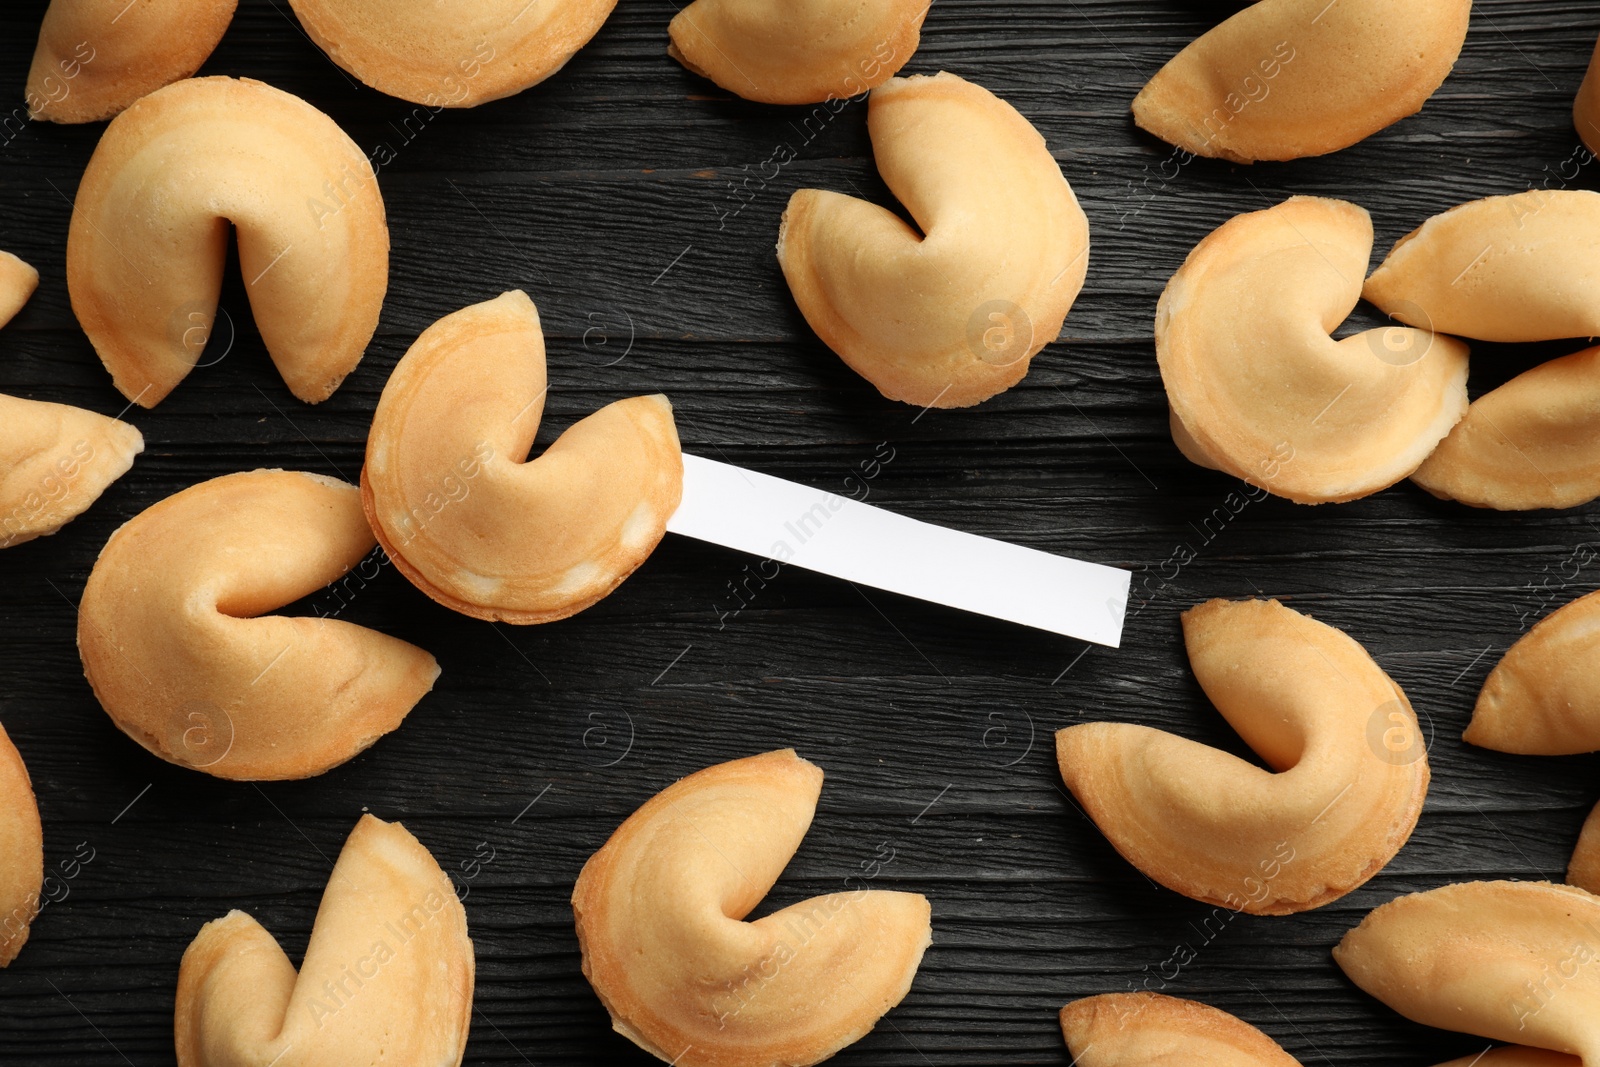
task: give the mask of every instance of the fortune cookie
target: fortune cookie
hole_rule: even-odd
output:
[[[613,1019],[614,1029],[650,1053],[681,1067],[763,1067],[816,1064],[857,1040],[905,996],[930,939],[930,903],[921,895],[868,889],[863,875],[844,879],[845,891],[807,899],[749,923],[741,920],[764,899],[803,838],[815,811],[823,776],[819,768],[786,749],[713,766],[674,783],[641,806],[585,864],[571,896],[585,974]]]
[[[454,887],[427,849],[399,823],[389,823],[364,814],[347,840],[330,875],[299,973],[271,934],[249,915],[237,910],[204,925],[183,956],[179,972],[174,1025],[178,1067],[292,1064],[296,1067],[349,1067],[381,1064],[396,1067],[455,1067],[461,1063],[471,1018],[475,963],[464,911]]]
[[[687,69],[746,99],[773,104],[808,104],[856,96],[878,86],[895,74],[916,51],[929,0],[693,0],[671,20],[669,54]]]
[[[1367,211],[1344,201],[1296,196],[1271,208],[1234,217],[1202,240],[1167,284],[1158,304],[1155,328],[1158,361],[1170,404],[1173,439],[1188,458],[1303,504],[1343,501],[1371,494],[1404,478],[1417,468],[1466,411],[1467,347],[1452,338],[1400,327],[1377,328],[1336,341],[1330,335],[1358,303],[1374,235]]]
[[[88,508],[111,483],[129,470],[136,455],[143,451],[143,437],[135,427],[84,409],[0,394],[0,549],[54,533]],[[36,287],[39,275],[32,267],[10,253],[0,252],[0,326],[4,326],[24,305]]]
[[[83,123],[111,118],[142,97],[170,83],[192,76],[211,54],[231,22],[238,0],[52,0],[45,14],[27,80],[26,99],[31,117],[59,123]]]
[[[1579,1056],[1590,1067],[1600,1062],[1600,899],[1574,887],[1533,882],[1471,882],[1401,897],[1372,911],[1334,950],[1334,958],[1355,984],[1413,1022]]]
[[[805,188],[792,195],[780,225],[777,248],[780,265],[801,312],[823,342],[888,398],[924,407],[954,408],[976,404],[1013,386],[1026,374],[1031,358],[1056,337],[1086,277],[1089,246],[1088,221],[1042,137],[1015,109],[983,88],[948,73],[892,79],[871,92],[868,125],[880,176],[914,220],[915,228],[884,207],[834,192]]]
[[[1486,679],[1463,739],[1480,747],[1524,755],[1567,755],[1600,750],[1600,674],[1592,666],[1600,652],[1600,591],[1576,599],[1539,621],[1510,648]]]
[[[618,400],[570,426],[538,459],[526,459],[540,423],[546,389],[545,351],[538,311],[524,292],[514,291],[448,315],[424,331],[396,366],[381,396],[373,421],[362,476],[363,501],[370,523],[388,556],[417,587],[441,604],[473,617],[523,624],[553,621],[576,613],[606,596],[644,561],[662,537],[682,494],[682,459],[670,405],[663,395]]]
[[[1066,784],[1121,855],[1155,881],[1193,899],[1253,914],[1284,915],[1320,907],[1365,883],[1391,859],[1408,838],[1420,814],[1431,775],[1417,721],[1404,693],[1350,636],[1273,601],[1210,601],[1184,613],[1182,623],[1191,666],[1207,697],[1269,770],[1218,750],[1156,729],[1129,724],[1095,723],[1068,727],[1057,733],[1057,758]]]
[[[1229,1014],[1200,1003],[1147,992],[1099,995],[1068,1004],[1060,1013],[1061,1026],[1075,1067],[1301,1067],[1298,1061],[1260,1030]]]
[[[518,93],[552,76],[595,35],[615,6],[616,0],[472,0],[466,3],[394,3],[389,0],[289,0],[308,36],[339,66],[375,90],[432,108],[469,107]]]
[[[1572,507],[1600,497],[1600,346],[1548,361],[1523,373],[1474,401],[1461,421],[1412,476],[1413,481],[1436,496],[1476,506],[1506,510]]]
[[[1246,7],[1184,48],[1145,85],[1131,105],[1138,126],[1189,153],[1246,163],[1316,156],[1343,149],[1419,110],[1451,71],[1468,31],[1469,0],[1263,0]]]
[[[128,399],[152,408],[188,374],[203,352],[216,311],[230,231],[236,230],[243,279],[261,338],[291,392],[311,404],[326,399],[358,362],[376,327],[387,284],[389,243],[383,203],[367,156],[327,116],[296,97],[256,81],[209,77],[178,82],[141,99],[109,124],[79,184],[67,242],[67,275],[73,309],[118,388]]]
[[[0,725],[0,967],[5,967],[15,959],[29,936],[31,923],[39,911],[43,879],[43,846],[41,821],[29,774],[20,755],[4,729]]]
[[[1600,193],[1586,190],[1539,190],[1472,201],[1433,217],[1401,239],[1366,282],[1363,296],[1388,314],[1412,326],[1492,342],[1522,342],[1600,336],[1600,264],[1593,252],[1600,243]]]
[[[1600,805],[1596,806],[1586,821],[1568,868],[1567,883],[1600,895]]]
[[[153,505],[119,529],[100,552],[79,605],[78,644],[86,675],[99,701],[120,729],[162,759],[225,778],[246,780],[306,778],[345,762],[396,728],[440,673],[432,655],[402,641],[316,611],[317,618],[264,615],[322,588],[358,564],[375,545],[354,486],[314,474],[260,469],[205,481]]]

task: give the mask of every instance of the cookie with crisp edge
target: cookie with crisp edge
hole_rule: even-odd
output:
[[[1361,886],[1387,864],[1408,839],[1421,813],[1430,777],[1424,742],[1408,698],[1362,647],[1344,633],[1273,601],[1210,601],[1183,613],[1182,624],[1192,670],[1208,698],[1268,769],[1211,747],[1151,727],[1103,722],[1068,727],[1056,733],[1058,766],[1071,792],[1121,855],[1156,882],[1194,899],[1250,914],[1285,915],[1320,907]]]
[[[1595,957],[1600,941],[1600,899],[1578,888],[1543,882],[1465,882],[1397,898],[1371,912],[1334,948],[1334,959],[1356,985],[1415,1023],[1576,1055],[1587,1064],[1600,1063],[1600,968]]]
[[[1433,495],[1473,506],[1506,511],[1574,507],[1600,496],[1600,350],[1598,346],[1542,363],[1473,401],[1465,416],[1412,475],[1412,480]]]
[[[389,236],[377,181],[366,155],[329,117],[297,97],[250,79],[211,77],[181,81],[142,98],[111,121],[95,150],[78,189],[68,235],[67,276],[73,310],[120,391],[137,404],[152,408],[191,371],[206,348],[217,307],[230,233],[236,232],[243,279],[261,338],[290,391],[309,404],[326,399],[359,362],[378,322],[388,279]]]
[[[4,729],[0,725],[0,968],[7,966],[15,959],[29,937],[31,923],[39,912],[44,873],[42,826],[29,774],[20,754]]]
[[[1466,39],[1471,0],[1260,0],[1233,15],[1180,51],[1142,89],[1131,105],[1135,122],[1146,131],[1190,153],[1245,163],[1322,155],[1342,149],[1418,111],[1449,74]]]
[[[308,36],[334,63],[379,92],[433,108],[471,107],[518,93],[551,77],[598,32],[614,8],[617,0],[483,0],[445,5],[411,3],[397,4],[379,0],[289,0]]]
[[[1371,251],[1373,228],[1366,210],[1344,201],[1296,196],[1268,209],[1235,216],[1199,242],[1170,280],[1159,299],[1154,330],[1158,361],[1170,406],[1172,436],[1185,457],[1303,504],[1349,501],[1379,491],[1412,474],[1466,412],[1467,346],[1452,338],[1416,329],[1381,327],[1336,340],[1331,335],[1356,306]]]
[[[140,98],[168,84],[192,76],[212,53],[230,24],[238,0],[52,0],[43,19],[25,90],[31,118],[60,123],[84,123],[111,118]]]
[[[412,583],[442,605],[477,618],[523,624],[550,622],[577,613],[611,593],[656,548],[682,496],[682,457],[670,404],[662,395],[617,400],[569,427],[538,458],[527,459],[540,423],[546,389],[545,351],[537,309],[519,289],[443,317],[422,333],[393,370],[375,411],[361,479],[364,509],[385,551]]]
[[[347,840],[328,879],[303,962],[298,972],[272,935],[248,914],[237,910],[205,924],[181,958],[173,1020],[178,1067],[228,1067],[241,1063],[292,1063],[306,1067],[350,1067],[356,1063],[456,1067],[462,1061],[472,1013],[475,960],[464,911],[454,887],[429,851],[401,824],[363,815]]]
[[[127,472],[145,444],[136,427],[81,408],[0,394],[0,549],[54,533],[93,504],[111,483]],[[38,271],[14,255],[0,251],[0,328],[24,306],[38,284]]]
[[[1469,201],[1433,217],[1399,240],[1364,285],[1363,296],[1389,315],[1411,326],[1491,342],[1529,342],[1600,336],[1600,263],[1592,253],[1600,244],[1600,192],[1574,189],[1538,189]]]
[[[807,104],[852,97],[868,91],[892,77],[915,53],[930,0],[695,0],[677,13],[669,25],[669,55],[690,71],[745,99],[772,104]]]
[[[879,174],[915,222],[861,199],[818,189],[801,189],[792,195],[780,223],[776,255],[799,309],[823,342],[889,399],[925,407],[953,408],[974,405],[1017,384],[1040,349],[1056,339],[1085,279],[1089,252],[1088,221],[1044,140],[1021,114],[987,90],[950,73],[892,79],[870,93],[867,122]]]
[[[119,728],[157,757],[223,778],[249,780],[307,778],[345,762],[397,727],[414,705],[430,690],[440,671],[431,655],[405,642],[334,617],[346,602],[343,591],[328,593],[309,618],[267,614],[322,589],[360,563],[375,546],[355,486],[315,474],[262,469],[204,481],[154,504],[114,533],[96,560],[79,607],[78,646],[86,675],[99,701]]]
[[[845,881],[844,891],[804,900],[752,922],[742,921],[770,891],[810,826],[822,784],[822,770],[787,749],[707,767],[671,785],[641,806],[585,864],[571,896],[585,975],[611,1015],[615,1030],[655,1056],[683,1067],[802,1067],[819,1062],[861,1038],[906,995],[931,936],[929,902],[921,895],[870,889],[877,866]]]
[[[1600,750],[1600,682],[1591,666],[1600,649],[1600,591],[1573,600],[1539,621],[1508,650],[1487,677],[1478,697],[1471,720],[1463,736],[1468,743],[1489,749],[1525,755],[1569,755]]]
[[[1300,1067],[1299,1062],[1262,1031],[1227,1013],[1201,1003],[1148,992],[1097,995],[1067,1005],[1060,1011],[1060,1022],[1075,1067]]]

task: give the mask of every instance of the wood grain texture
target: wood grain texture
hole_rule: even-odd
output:
[[[885,844],[895,851],[878,884],[931,897],[936,941],[906,1002],[836,1062],[847,1065],[1068,1063],[1055,1012],[1074,997],[1143,987],[1204,1000],[1259,1025],[1308,1065],[1430,1064],[1484,1045],[1406,1024],[1343,980],[1328,950],[1368,909],[1398,894],[1469,878],[1558,878],[1600,784],[1596,758],[1528,759],[1470,749],[1458,740],[1482,678],[1531,621],[1600,583],[1600,510],[1497,516],[1442,503],[1407,485],[1349,505],[1306,508],[1271,499],[1227,512],[1236,483],[1185,463],[1170,442],[1150,331],[1157,294],[1196,240],[1229,216],[1301,192],[1354,198],[1374,212],[1381,252],[1429,215],[1469,198],[1547,184],[1596,189],[1600,164],[1576,166],[1569,108],[1600,28],[1600,8],[1575,0],[1479,0],[1459,67],[1421,114],[1329,158],[1247,168],[1199,159],[1163,178],[1170,149],[1135,130],[1126,107],[1147,76],[1230,7],[1169,0],[936,0],[910,73],[947,69],[985,84],[1038,124],[1086,208],[1093,234],[1089,280],[1063,331],[1018,388],[974,410],[926,414],[885,401],[814,340],[788,298],[771,246],[789,192],[810,184],[882,198],[858,102],[808,128],[809,109],[767,108],[731,99],[665,57],[672,2],[630,0],[562,73],[540,88],[472,111],[431,116],[351,82],[304,39],[283,0],[247,0],[205,72],[253,76],[310,99],[369,150],[388,144],[395,157],[380,173],[395,244],[390,295],[368,357],[331,401],[312,409],[291,398],[266,359],[234,268],[223,296],[236,333],[226,358],[193,374],[156,411],[130,414],[149,442],[133,471],[63,533],[0,553],[0,715],[35,777],[51,866],[94,849],[0,982],[0,1064],[171,1064],[171,1004],[179,956],[202,922],[241,906],[300,954],[333,857],[362,810],[405,822],[464,885],[480,977],[469,1064],[652,1063],[616,1035],[581,975],[567,895],[581,864],[630,810],[678,776],[725,759],[791,744],[828,772],[815,826],[768,903],[834,890]],[[255,786],[216,781],[160,763],[114,730],[84,682],[74,646],[75,605],[100,545],[129,516],[196,480],[262,465],[357,476],[367,422],[387,372],[419,330],[444,313],[520,285],[536,299],[550,336],[551,395],[542,440],[608,400],[658,389],[672,396],[686,449],[840,490],[882,441],[895,449],[869,500],[920,518],[1137,570],[1126,645],[1113,652],[787,570],[735,613],[730,589],[754,560],[672,537],[618,593],[577,618],[533,629],[490,627],[441,610],[388,569],[352,595],[342,617],[391,631],[436,653],[445,674],[403,727],[347,766],[312,781]],[[1050,731],[1098,717],[1145,723],[1239,751],[1185,668],[1176,614],[1202,598],[1270,594],[1352,633],[1405,688],[1432,735],[1433,789],[1414,840],[1378,878],[1346,899],[1306,915],[1204,922],[1212,910],[1155,887],[1120,860],[1060,789]],[[0,338],[0,390],[117,413],[124,407],[71,315],[63,277],[71,195],[102,128],[15,124],[0,130],[0,245],[40,267],[40,293]],[[0,6],[0,85],[19,104],[43,0]],[[1554,351],[1483,348],[1474,356],[1475,393]],[[783,144],[798,157],[763,187],[731,196]],[[1177,971],[1166,963],[1185,944],[1195,959]]]

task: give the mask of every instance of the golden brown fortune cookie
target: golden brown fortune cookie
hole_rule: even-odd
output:
[[[1034,355],[1056,338],[1086,276],[1089,247],[1088,221],[1044,140],[1021,114],[987,90],[949,73],[892,79],[871,92],[868,124],[880,177],[914,220],[915,227],[884,207],[835,192],[805,188],[792,195],[780,225],[776,253],[801,313],[826,345],[890,399],[925,407],[966,407],[992,397],[1021,381]]]
[[[393,3],[388,0],[289,0],[308,36],[339,66],[378,91],[432,108],[469,107],[517,93],[551,77],[594,36],[614,8],[616,0],[472,0],[466,3]]]
[[[297,1067],[348,1067],[371,1064],[453,1067],[461,1063],[471,1018],[475,963],[464,911],[453,886],[428,850],[399,823],[387,823],[369,814],[362,817],[346,841],[328,881],[299,973],[273,937],[250,915],[238,910],[204,925],[183,956],[178,979],[174,1025],[178,1067],[234,1067],[241,1064],[293,1064]]]
[[[1600,496],[1600,346],[1551,360],[1525,372],[1477,399],[1440,445],[1412,475],[1413,481],[1436,496],[1479,507],[1509,510],[1574,507]]]
[[[1057,758],[1065,783],[1122,856],[1156,882],[1194,899],[1253,914],[1287,915],[1325,905],[1368,881],[1399,851],[1418,821],[1430,778],[1424,743],[1407,697],[1361,646],[1342,632],[1273,601],[1210,601],[1184,613],[1182,620],[1189,659],[1197,680],[1222,716],[1269,768],[1265,770],[1230,754],[1150,727],[1104,722],[1069,727],[1057,732]]]
[[[1578,888],[1537,882],[1471,882],[1401,897],[1372,911],[1334,950],[1334,958],[1356,985],[1414,1022],[1578,1056],[1591,1067],[1600,1061],[1600,899]]]
[[[387,554],[413,583],[439,603],[475,618],[524,624],[554,621],[586,608],[610,593],[650,555],[682,497],[682,459],[670,404],[664,396],[642,396],[616,401],[572,425],[536,459],[527,459],[539,426],[546,389],[544,341],[537,310],[525,293],[516,290],[445,316],[421,334],[395,368],[380,398],[369,437],[361,488],[367,516]]]
[[[1235,216],[1201,241],[1170,280],[1158,303],[1155,332],[1158,361],[1171,408],[1171,432],[1181,451],[1193,462],[1231,474],[1296,502],[1311,504],[1351,500],[1380,490],[1410,475],[1466,412],[1467,348],[1457,340],[1420,330],[1386,326],[1334,341],[1331,334],[1357,305],[1374,235],[1367,211],[1344,201],[1296,196],[1266,210]]]
[[[1567,883],[1600,895],[1600,805],[1596,805],[1584,825],[1567,871]]]
[[[1093,996],[1065,1006],[1060,1013],[1061,1026],[1075,1067],[1300,1067],[1299,1062],[1263,1032],[1231,1015],[1201,1003],[1145,992]]]
[[[113,120],[96,148],[79,187],[68,237],[67,272],[73,310],[121,392],[144,407],[153,407],[189,373],[205,348],[217,306],[230,231],[237,231],[240,264],[254,319],[269,353],[292,393],[311,404],[326,399],[357,364],[376,326],[387,285],[389,240],[384,208],[372,168],[362,150],[328,117],[297,97],[249,79],[213,77],[181,81],[144,97]]]
[[[210,55],[231,22],[238,0],[52,0],[45,14],[27,80],[26,99],[32,117],[58,123],[80,123],[108,119],[142,97],[172,82],[192,76]]]
[[[678,12],[669,25],[669,54],[689,70],[746,99],[772,104],[805,104],[853,97],[878,86],[895,74],[915,52],[930,0],[695,0]]]
[[[788,749],[729,762],[696,772],[668,787],[640,807],[585,864],[571,896],[586,976],[610,1014],[616,1031],[663,1060],[685,1067],[762,1067],[817,1064],[862,1037],[905,996],[931,937],[929,902],[921,895],[868,889],[865,876],[845,879],[845,891],[807,899],[752,922],[742,921],[770,890],[811,825],[824,773]]]
[[[413,645],[316,611],[317,618],[266,615],[341,578],[375,546],[355,486],[309,473],[260,469],[204,481],[153,505],[119,529],[100,552],[79,606],[78,643],[87,678],[101,703],[118,727],[158,757],[223,778],[246,780],[303,778],[319,774],[355,756],[399,725],[440,673],[432,656]]]
[[[43,879],[43,847],[41,822],[29,775],[22,758],[2,726],[0,726],[0,967],[5,967],[15,959],[29,936],[31,923],[39,911]]]
[[[1470,201],[1431,218],[1400,240],[1366,282],[1363,295],[1386,313],[1412,326],[1492,342],[1524,342],[1600,336],[1600,264],[1592,252],[1600,243],[1600,193],[1574,189],[1539,190]]]
[[[1189,153],[1246,163],[1316,156],[1343,149],[1419,110],[1451,71],[1468,28],[1469,0],[1263,0],[1245,8],[1184,48],[1157,73],[1136,97],[1131,108],[1137,125]]]
[[[1502,658],[1485,681],[1464,738],[1469,743],[1494,750],[1527,755],[1566,755],[1600,750],[1600,680],[1592,665],[1600,650],[1600,595],[1600,591],[1576,599],[1536,623]]]
[[[0,549],[54,533],[88,508],[112,482],[129,470],[136,455],[143,451],[143,437],[135,427],[84,409],[0,394]],[[37,286],[38,274],[32,267],[10,253],[0,252],[0,326],[4,326],[23,306]]]

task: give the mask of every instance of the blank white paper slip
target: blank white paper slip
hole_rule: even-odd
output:
[[[1131,576],[1128,571],[1060,556],[923,522],[828,492],[685,453],[683,501],[666,526],[669,531],[862,584],[1112,647],[1120,645]]]

